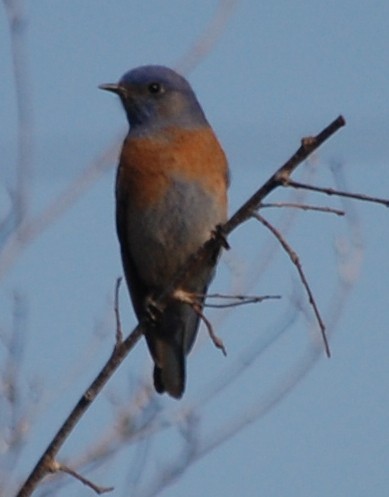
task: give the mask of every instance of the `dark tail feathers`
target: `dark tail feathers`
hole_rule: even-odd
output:
[[[158,362],[154,369],[154,386],[158,393],[162,393],[166,392],[174,398],[181,398],[184,392],[185,386],[185,353],[182,344],[172,341],[166,341],[160,338],[158,338],[156,343]]]

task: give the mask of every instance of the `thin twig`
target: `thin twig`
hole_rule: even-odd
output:
[[[63,464],[58,464],[58,469],[56,470],[66,473],[70,475],[79,481],[93,490],[98,494],[101,495],[101,494],[110,492],[114,490],[114,487],[107,487],[99,486],[95,484],[91,481],[67,466]]]
[[[331,196],[331,195],[355,199],[363,201],[371,202],[381,204],[389,208],[389,200],[371,196],[359,193],[353,193],[342,191],[336,190],[332,188],[327,188],[301,183],[289,179],[285,182],[284,186],[288,187],[292,187],[298,189],[303,189],[326,194]]]
[[[14,292],[13,299],[13,321],[9,336],[4,336],[5,354],[0,379],[0,409],[2,416],[0,442],[3,447],[3,464],[0,464],[0,474],[1,488],[0,493],[7,494],[6,482],[10,481],[16,467],[26,441],[29,435],[33,416],[30,409],[25,408],[26,401],[24,385],[21,380],[21,374],[24,363],[24,354],[28,335],[26,326],[28,313],[27,299],[21,292]]]
[[[283,248],[289,256],[292,262],[295,266],[299,274],[302,283],[308,295],[309,301],[314,311],[317,321],[319,325],[325,349],[327,355],[329,358],[331,354],[325,330],[325,326],[320,314],[319,310],[303,270],[298,256],[278,230],[272,225],[262,216],[255,212],[251,215],[264,225],[268,229],[269,229],[278,240]]]
[[[115,143],[83,170],[54,200],[37,215],[30,219],[25,219],[12,234],[4,245],[0,254],[0,280],[10,268],[22,251],[49,226],[61,216],[69,207],[73,205],[82,194],[99,178],[108,167],[112,167],[112,158],[117,152],[119,144]]]
[[[326,213],[331,213],[340,216],[345,216],[345,211],[329,207],[315,206],[307,204],[303,204],[283,202],[277,202],[275,203],[261,203],[260,208],[284,208],[282,207],[291,208],[295,208],[300,209],[306,211],[316,211]]]
[[[219,0],[215,14],[207,25],[200,37],[196,41],[196,42],[178,61],[175,66],[179,72],[186,74],[194,69],[210,52],[214,47],[216,43],[220,38],[239,0]]]
[[[18,143],[17,150],[18,156],[16,164],[16,181],[15,190],[12,197],[14,205],[14,214],[15,226],[19,226],[28,214],[31,178],[31,167],[33,155],[33,108],[31,96],[31,82],[28,59],[27,20],[25,2],[12,0],[3,0],[9,26],[10,34],[10,41],[12,57],[17,109],[18,127]]]
[[[249,296],[247,295],[235,295],[213,294],[197,294],[197,298],[213,299],[217,299],[234,300],[234,302],[223,304],[214,304],[204,303],[202,307],[215,308],[228,308],[243,305],[249,304],[260,303],[265,300],[275,299],[279,299],[282,297],[279,295]]]
[[[224,355],[224,356],[228,356],[224,345],[222,340],[216,335],[213,329],[213,327],[211,323],[207,318],[202,311],[201,305],[197,303],[192,303],[192,307],[196,313],[204,323],[206,326],[210,337],[216,347],[220,349]]]
[[[196,313],[205,324],[207,328],[209,335],[213,342],[216,347],[221,349],[224,355],[226,356],[226,351],[223,343],[221,339],[214,333],[213,327],[211,323],[206,317],[202,311],[203,305],[201,301],[202,299],[201,294],[191,293],[180,288],[174,291],[173,297],[177,300],[186,303],[191,306]]]

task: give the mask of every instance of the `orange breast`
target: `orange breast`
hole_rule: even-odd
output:
[[[120,190],[120,196],[131,196],[131,202],[138,208],[148,207],[157,202],[165,195],[173,178],[189,182],[196,182],[218,202],[226,203],[226,191],[228,184],[228,169],[226,157],[216,137],[211,128],[203,128],[198,130],[183,130],[171,129],[166,131],[157,138],[138,138],[128,137],[123,146],[118,173],[117,186]]]

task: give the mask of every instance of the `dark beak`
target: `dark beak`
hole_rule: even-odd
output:
[[[119,96],[123,95],[125,89],[118,84],[102,84],[97,87],[100,89],[112,92],[119,95]]]

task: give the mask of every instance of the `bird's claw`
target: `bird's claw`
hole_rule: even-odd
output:
[[[153,323],[155,323],[159,321],[164,311],[164,307],[162,306],[157,302],[150,296],[146,298],[146,312],[149,320]]]
[[[221,246],[222,247],[226,250],[229,250],[230,248],[226,235],[223,230],[223,226],[220,224],[215,227],[215,228],[212,232],[212,236],[215,240],[219,242]]]

